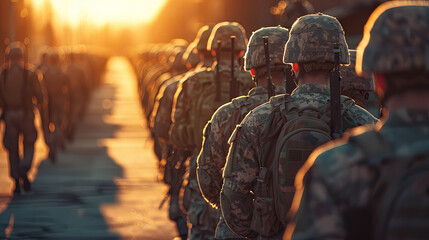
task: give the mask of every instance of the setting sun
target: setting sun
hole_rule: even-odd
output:
[[[74,26],[76,26],[82,22],[87,22],[98,25],[108,24],[106,23],[121,25],[148,22],[155,17],[162,7],[166,2],[166,0],[121,0],[123,1],[114,0],[48,0],[51,4],[54,12],[54,16]],[[35,7],[39,10],[43,8],[46,0],[33,0]]]

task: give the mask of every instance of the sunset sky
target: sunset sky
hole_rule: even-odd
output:
[[[88,22],[92,24],[101,25],[108,23],[113,23],[119,25],[123,25],[148,22],[156,16],[156,15],[165,4],[167,0],[87,0],[32,0],[37,10],[43,10],[46,1],[50,1],[54,12],[54,16],[74,26],[76,26],[82,21]]]

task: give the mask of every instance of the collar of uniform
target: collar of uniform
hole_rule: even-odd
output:
[[[231,65],[218,64],[215,62],[212,67],[213,71],[216,72],[216,69],[219,68],[219,72],[222,73],[226,72],[229,73],[231,72]],[[234,72],[238,72],[239,71],[239,67],[240,66],[236,65],[234,67]]]
[[[267,86],[263,85],[265,86],[258,86],[251,89],[248,94],[250,96],[259,95],[268,94]],[[284,86],[280,86],[274,85],[275,88],[274,88],[276,95],[279,94],[285,93],[285,88]]]
[[[394,111],[390,112],[387,120],[384,126],[402,126],[406,125],[421,126],[429,126],[429,110],[425,110],[405,109],[399,109]]]
[[[302,94],[317,93],[326,95],[330,95],[330,90],[328,86],[322,84],[316,83],[308,83],[299,86],[293,91],[291,95]]]

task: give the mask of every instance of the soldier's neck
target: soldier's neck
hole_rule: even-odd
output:
[[[223,67],[231,67],[231,59],[221,59],[220,62],[215,62],[213,66],[219,65]],[[237,68],[240,66],[239,62],[237,58],[235,58],[233,64],[234,67]]]
[[[284,85],[285,81],[285,79],[277,76],[279,76],[279,74],[273,74],[272,72],[272,83],[275,85],[279,86]],[[266,86],[268,82],[267,76],[262,76],[258,77],[254,80],[257,82],[257,86]]]
[[[399,109],[403,109],[403,108],[407,109],[424,110],[429,110],[429,92],[426,88],[421,90],[410,90],[400,94],[396,94],[390,97],[386,102],[386,107],[389,111],[393,111]]]
[[[318,75],[312,75],[310,76],[306,75],[298,79],[298,85],[301,85],[311,83],[316,83],[328,86],[329,88],[329,76],[323,75],[325,74],[322,74]]]

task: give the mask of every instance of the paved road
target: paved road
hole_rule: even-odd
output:
[[[8,166],[4,147],[0,146],[0,239],[6,237],[13,239],[172,239],[176,234],[173,223],[168,220],[167,209],[158,209],[159,204],[168,188],[157,182],[157,162],[152,150],[152,143],[145,127],[137,97],[135,75],[126,59],[119,57],[109,59],[105,76],[105,83],[94,93],[84,121],[78,130],[75,142],[67,146],[67,150],[59,155],[58,164],[53,164],[46,160],[46,148],[40,138],[36,144],[37,151],[31,175],[33,181],[33,193],[21,196],[12,197],[12,182],[8,177]]]

